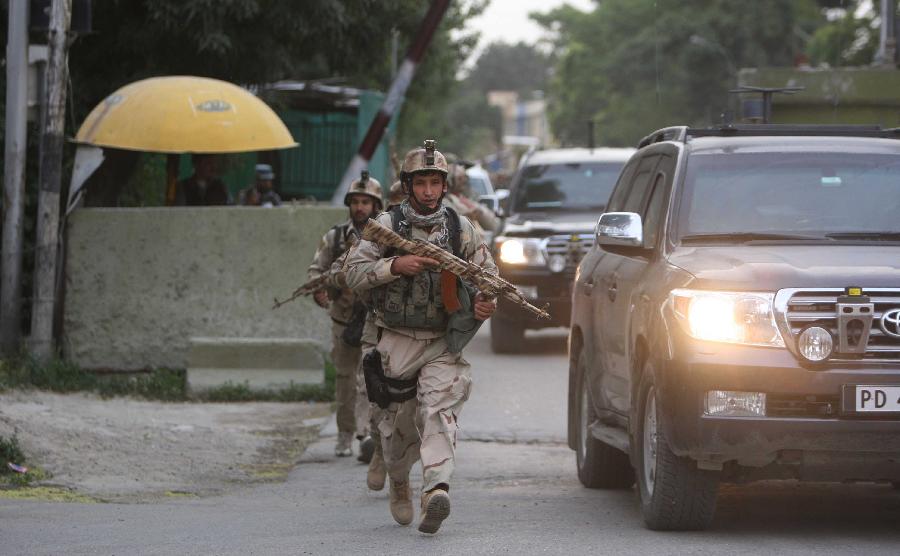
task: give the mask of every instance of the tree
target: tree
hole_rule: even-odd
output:
[[[550,119],[555,133],[564,144],[578,143],[584,135],[585,123],[589,118],[598,121],[597,133],[602,145],[633,145],[641,136],[657,128],[675,124],[705,124],[717,120],[721,111],[729,106],[728,88],[736,83],[736,70],[741,67],[792,65],[796,55],[803,51],[802,36],[811,33],[825,21],[819,6],[811,0],[758,0],[754,2],[735,0],[603,0],[589,14],[568,6],[547,13],[533,16],[539,23],[558,32],[557,46],[562,50],[550,88],[551,96]]]
[[[546,88],[551,65],[550,57],[527,43],[510,44],[496,42],[491,44],[482,52],[468,78],[469,85],[484,93],[493,90],[509,90],[523,93]]]
[[[136,80],[157,75],[185,74],[212,77],[249,85],[285,79],[341,78],[355,85],[384,89],[389,85],[392,29],[407,41],[414,35],[428,6],[429,0],[304,0],[298,3],[275,0],[94,0],[93,5],[93,32],[75,42],[70,53],[77,122],[82,120],[94,105],[116,88]],[[461,28],[469,2],[453,9],[446,19],[433,46],[441,51],[428,59],[433,71],[420,71],[415,83],[425,81],[426,89],[440,96],[444,84],[442,75],[454,75],[473,38],[469,35],[450,33]],[[421,86],[410,92],[411,98],[423,90]]]
[[[814,66],[827,65],[833,67],[866,65],[872,62],[879,40],[879,30],[874,23],[874,14],[870,13],[857,17],[852,9],[848,9],[826,24],[815,31],[810,41],[808,48],[810,63]]]

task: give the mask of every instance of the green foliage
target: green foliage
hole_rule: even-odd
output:
[[[400,39],[400,60],[419,27],[430,2],[426,0],[304,0],[300,2],[273,0],[94,0],[93,5],[93,32],[77,39],[70,49],[70,65],[74,92],[75,120],[80,122],[96,104],[115,89],[133,81],[151,76],[180,74],[212,77],[243,84],[259,84],[285,79],[339,79],[364,87],[386,90],[390,82],[392,37],[394,30]],[[414,109],[436,99],[448,98],[457,69],[476,39],[462,30],[465,19],[480,10],[481,0],[454,2],[438,31],[408,95],[408,102]],[[406,125],[414,125],[416,115],[404,116]]]
[[[470,87],[483,93],[493,90],[507,90],[527,94],[535,90],[544,90],[547,85],[548,75],[551,68],[551,58],[533,46],[525,43],[511,44],[498,42],[488,45],[479,57],[467,80]]]
[[[15,473],[7,467],[7,461],[21,465],[25,463],[25,457],[18,443],[18,439],[15,435],[9,438],[0,435],[0,475]]]
[[[323,385],[297,385],[292,383],[286,388],[278,390],[263,390],[251,389],[247,383],[235,383],[229,382],[224,385],[206,391],[200,395],[200,399],[210,402],[238,402],[261,401],[286,402],[313,401],[334,401],[334,392]]]
[[[588,14],[568,6],[533,17],[546,27],[558,30],[557,46],[561,51],[550,88],[551,94],[550,119],[554,132],[564,144],[584,143],[586,120],[596,119],[599,143],[612,146],[634,145],[639,138],[653,129],[676,124],[704,125],[718,120],[720,113],[730,107],[732,100],[726,91],[736,84],[736,70],[742,67],[791,66],[804,47],[803,39],[825,22],[819,6],[811,0],[759,0],[752,2],[736,0],[603,0]]]
[[[186,390],[186,376],[184,370],[158,369],[147,373],[132,374],[126,375],[108,375],[99,377],[94,389],[104,398],[119,396],[132,396],[148,399],[168,401],[183,401],[187,399]]]
[[[858,18],[849,9],[845,14],[816,30],[811,39],[808,46],[808,52],[811,64],[815,66],[827,65],[833,67],[866,65],[872,62],[879,40],[879,30],[874,26],[872,13]]]
[[[326,361],[325,368],[325,379],[324,384],[304,385],[298,385],[291,383],[288,388],[277,390],[252,390],[247,383],[235,383],[229,382],[222,386],[206,391],[200,395],[201,399],[211,402],[273,401],[278,402],[317,401],[335,401],[335,391],[336,369],[330,361]]]
[[[477,43],[477,34],[464,30],[465,21],[483,12],[486,0],[467,0],[452,3],[417,70],[406,96],[398,126],[398,149],[402,154],[406,149],[421,145],[423,138],[438,138],[439,149],[461,151],[458,147],[444,140],[456,124],[454,120],[448,120],[447,105],[459,92],[457,77],[458,70]],[[414,34],[410,33],[403,36],[401,56]]]

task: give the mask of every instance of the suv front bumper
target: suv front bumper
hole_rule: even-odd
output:
[[[772,464],[792,466],[819,480],[838,480],[856,478],[900,480],[900,416],[857,416],[841,410],[842,393],[844,385],[900,385],[900,365],[887,363],[850,363],[821,370],[804,369],[786,349],[704,344],[691,341],[693,348],[682,350],[677,358],[659,362],[660,402],[667,426],[664,431],[668,443],[676,454],[692,458],[713,469],[730,461],[743,466],[759,468]],[[766,417],[727,417],[704,415],[705,394],[712,390],[723,390],[767,393]]]

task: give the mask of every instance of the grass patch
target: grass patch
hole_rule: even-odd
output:
[[[40,487],[29,487],[12,490],[0,489],[0,498],[22,500],[30,500],[56,502],[93,503],[98,501],[87,496],[62,488],[56,487],[42,486]]]
[[[305,401],[334,401],[336,370],[330,361],[325,362],[325,382],[319,385],[291,385],[286,389],[267,391],[251,390],[247,384],[236,384],[230,383],[195,396],[189,396],[187,389],[185,370],[161,369],[135,373],[97,373],[84,370],[72,363],[57,359],[44,364],[30,357],[0,359],[0,391],[21,388],[32,388],[60,393],[79,392],[93,392],[105,398],[121,396],[130,396],[152,400],[171,401],[187,401],[194,400],[216,402],[268,401],[288,402]]]

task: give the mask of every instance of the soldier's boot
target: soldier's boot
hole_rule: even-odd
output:
[[[411,498],[411,494],[408,481],[404,482],[394,481],[393,478],[390,482],[390,510],[391,514],[397,523],[403,525],[407,525],[411,523],[413,519],[413,507]]]
[[[383,489],[386,481],[386,466],[381,454],[376,452],[373,456],[369,465],[367,473],[367,485],[370,490],[379,491]]]
[[[352,455],[352,449],[351,445],[353,437],[353,433],[343,432],[339,432],[337,442],[335,448],[335,455],[339,457],[347,457]]]
[[[363,463],[369,464],[372,460],[375,449],[375,441],[371,436],[367,435],[364,437],[360,438],[359,449],[359,453],[357,460]]]
[[[421,519],[418,530],[424,533],[433,534],[437,532],[443,520],[449,516],[450,512],[450,500],[448,492],[441,488],[437,488],[423,494],[421,500]]]

